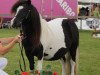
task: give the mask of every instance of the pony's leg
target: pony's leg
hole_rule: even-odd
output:
[[[70,66],[71,68],[70,61],[70,57],[68,52],[65,56],[66,57],[61,58],[62,70],[62,75],[70,75],[71,70],[70,72],[71,69]]]
[[[31,48],[25,48],[25,52],[29,62],[30,70],[31,73],[34,72],[34,63],[35,65],[34,59],[34,55],[31,54],[31,51],[28,50]]]
[[[43,50],[39,50],[39,52],[37,58],[38,58],[37,69],[38,71],[42,70],[43,57]]]
[[[62,58],[61,58],[62,70],[62,75],[66,75],[66,66],[65,68],[66,64],[66,61]]]
[[[75,60],[74,62],[71,58],[70,63],[71,61],[71,75],[75,75],[75,64],[76,66]]]
[[[30,68],[30,75],[34,75],[34,70],[35,72],[34,68],[35,70],[34,66],[35,62],[34,61],[34,57],[31,53],[27,53],[26,51],[26,55],[28,59]]]
[[[76,56],[75,60],[71,59],[70,61],[71,65],[71,75],[78,75],[78,49],[76,52]]]
[[[38,60],[37,69],[39,71],[43,70],[42,69],[43,58],[40,60]]]
[[[69,52],[65,55],[66,61],[66,65],[65,63],[66,71],[66,75],[71,75],[71,67],[70,60],[70,56]]]

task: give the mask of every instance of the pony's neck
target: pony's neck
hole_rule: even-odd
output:
[[[29,42],[29,39],[31,43],[32,41],[32,43],[34,47],[34,48],[38,46],[39,46],[40,42],[41,28],[40,18],[38,13],[37,12],[34,14],[29,16],[27,20],[22,23],[24,23],[22,28],[23,28],[24,35],[28,38],[26,38]],[[31,17],[30,18],[30,16],[31,16]]]
[[[45,36],[48,35],[49,29],[48,25],[46,20],[42,18],[41,14],[40,16],[41,26],[41,33],[42,31],[41,36]]]
[[[51,35],[51,31],[52,31],[49,26],[46,20],[41,17],[41,16],[40,14],[41,27],[41,39],[40,39],[42,43],[46,43],[48,41],[47,38],[51,38],[48,36]]]
[[[32,26],[32,25],[30,21],[24,21],[26,22],[22,25],[22,29],[25,36],[30,36],[32,33],[32,29],[33,31]]]

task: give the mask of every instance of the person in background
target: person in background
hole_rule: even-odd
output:
[[[0,30],[3,26],[2,27],[3,19],[0,15]]]
[[[93,12],[93,16],[98,18],[99,17],[100,17],[99,9],[98,5],[94,10]]]
[[[99,18],[100,16],[100,4],[98,5],[99,9]]]
[[[86,7],[86,15],[84,16],[89,16],[89,7]]]
[[[2,70],[6,67],[6,66],[8,62],[6,58],[3,57],[3,55],[7,54],[11,49],[12,48],[13,48],[16,43],[21,42],[21,36],[18,35],[14,37],[4,38],[0,38],[0,75],[9,75],[7,73]]]

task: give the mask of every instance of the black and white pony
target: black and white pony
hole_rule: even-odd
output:
[[[15,16],[14,17],[11,21],[12,26],[15,27],[20,26],[22,27],[24,39],[22,41],[25,51],[27,57],[29,61],[30,70],[33,71],[34,71],[34,57],[35,55],[38,59],[38,63],[37,68],[39,70],[43,69],[42,68],[43,59],[48,60],[56,60],[60,59],[61,60],[62,68],[62,75],[69,75],[67,74],[68,72],[72,73],[70,75],[76,75],[76,68],[75,70],[76,64],[76,55],[79,42],[79,35],[77,27],[74,21],[67,19],[63,19],[59,22],[61,23],[50,24],[50,22],[46,22],[46,20],[44,20],[38,12],[36,8],[32,5],[30,0],[26,0],[28,1],[19,1],[13,5],[12,10],[12,12],[15,12]],[[66,65],[70,65],[71,66],[71,69],[66,67],[68,66]],[[70,61],[70,64],[69,63]]]

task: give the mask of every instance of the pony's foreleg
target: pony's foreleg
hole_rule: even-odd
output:
[[[43,58],[40,60],[38,60],[37,69],[39,71],[43,70],[42,69]]]
[[[29,62],[30,70],[31,73],[34,72],[34,63],[35,65],[34,59],[34,55],[31,54],[31,51],[28,50],[31,48],[25,48],[25,52]]]
[[[43,70],[42,69],[43,57],[43,50],[39,50],[39,52],[37,58],[38,58],[37,69],[39,71]]]

